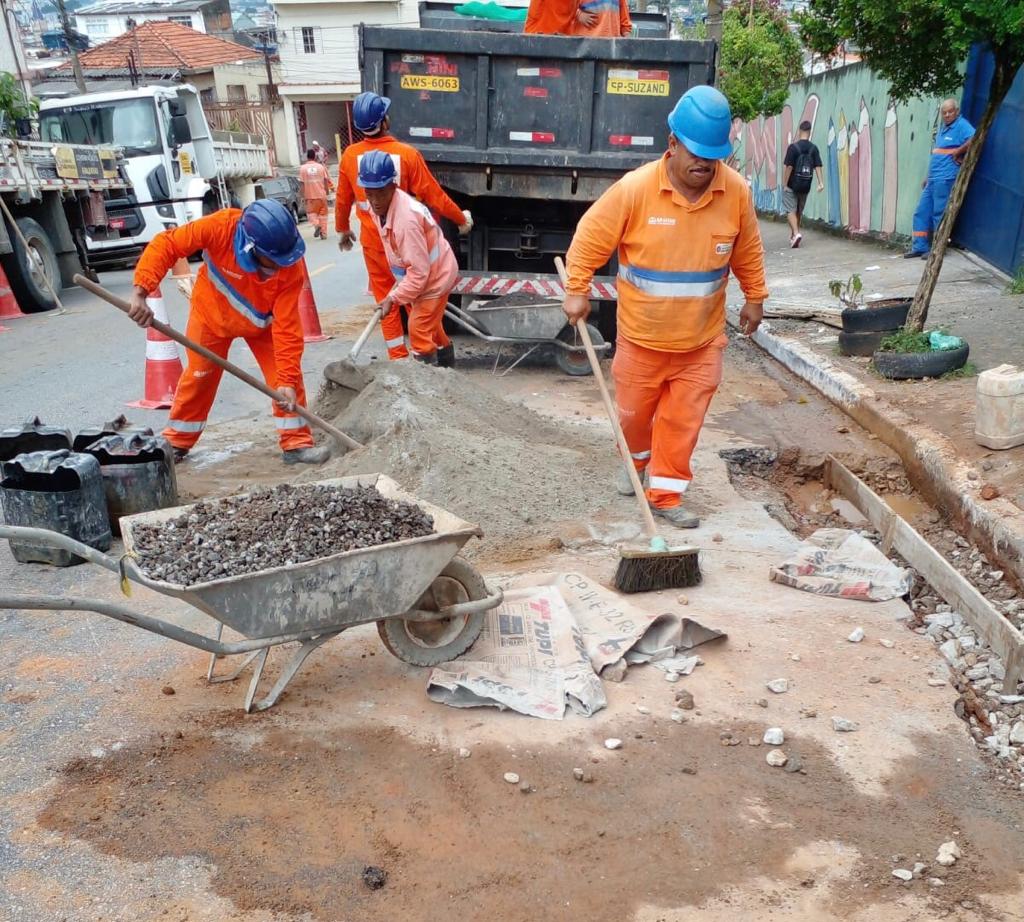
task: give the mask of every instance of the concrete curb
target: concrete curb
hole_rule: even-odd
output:
[[[877,394],[869,387],[802,343],[772,332],[770,323],[766,321],[752,338],[759,347],[816,390],[898,454],[906,469],[911,482],[928,500],[953,518],[964,531],[981,547],[995,564],[1014,576],[1014,582],[1024,583],[1024,512],[1003,497],[985,502],[980,497],[981,479],[972,480],[967,476],[972,467],[959,457],[952,441],[915,421]],[[729,308],[728,323],[735,329],[738,325],[738,309]]]

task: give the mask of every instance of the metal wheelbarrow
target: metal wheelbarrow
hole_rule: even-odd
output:
[[[386,475],[375,474],[319,481],[321,485],[345,487],[375,486],[384,496],[416,504],[434,518],[434,534],[341,553],[300,563],[185,586],[148,578],[133,561],[133,528],[145,524],[159,524],[189,511],[191,505],[128,516],[120,519],[126,555],[118,560],[61,534],[43,529],[0,526],[0,537],[65,549],[130,581],[190,604],[216,621],[216,636],[209,637],[105,599],[54,597],[0,593],[0,609],[92,611],[213,654],[206,677],[210,683],[233,681],[252,663],[254,672],[244,702],[245,712],[264,710],[274,705],[311,652],[349,627],[375,621],[385,647],[405,663],[429,667],[454,659],[471,647],[483,627],[484,613],[502,603],[501,589],[490,590],[472,565],[456,556],[468,539],[482,535],[480,529],[437,507],[409,496]],[[255,700],[270,648],[289,643],[299,644],[273,687],[261,700]],[[214,675],[217,658],[244,654],[245,660],[230,674]],[[245,639],[227,642],[221,638],[226,625]]]
[[[568,375],[576,376],[591,375],[591,370],[584,347],[574,327],[568,324],[559,300],[541,299],[534,295],[516,293],[490,300],[476,300],[466,310],[449,302],[444,314],[460,328],[482,340],[499,345],[492,372],[496,374],[504,344],[529,345],[529,349],[501,373],[506,374],[541,346],[553,346],[555,362],[558,368]],[[595,326],[587,324],[596,353],[601,355],[611,349]]]

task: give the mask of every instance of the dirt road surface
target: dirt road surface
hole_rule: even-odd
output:
[[[807,595],[769,582],[768,572],[799,540],[766,511],[764,498],[733,484],[719,450],[754,444],[785,450],[808,472],[826,451],[855,463],[885,454],[837,413],[742,343],[735,343],[698,452],[692,500],[705,522],[691,537],[702,547],[703,586],[634,598],[650,611],[681,611],[729,635],[699,650],[705,664],[673,686],[653,667],[632,667],[622,684],[607,683],[609,707],[594,717],[541,721],[485,709],[455,710],[427,701],[426,674],[388,656],[372,627],[356,629],[320,649],[272,711],[245,716],[239,685],[206,686],[204,656],[93,615],[0,613],[0,918],[22,922],[180,920],[200,922],[362,922],[439,919],[679,922],[686,920],[1024,920],[1024,800],[992,782],[992,771],[953,712],[955,691],[927,683],[944,668],[931,641],[906,629],[904,603],[866,604]],[[567,518],[554,507],[520,546],[483,546],[475,561],[493,582],[573,569],[608,583],[615,566],[614,539],[636,531],[632,505],[595,478],[595,515]],[[565,425],[607,433],[593,383],[532,365],[495,382],[480,359],[465,372],[474,388],[494,387]],[[182,487],[192,495],[231,491],[265,478],[260,458],[275,448],[261,431],[223,461],[181,470]],[[117,597],[113,578],[84,566],[60,572],[12,565],[5,547],[0,567],[15,591],[59,590]],[[198,627],[205,618],[139,590],[132,603]],[[769,726],[784,729],[787,768],[769,767],[761,737]],[[952,868],[935,864],[938,846],[954,839],[964,855]],[[696,699],[681,725],[669,718],[682,687]],[[372,892],[360,878],[370,864],[387,870],[386,886]],[[242,423],[206,433],[227,446],[246,436]],[[922,876],[904,884],[891,873],[927,864]],[[855,733],[834,732],[835,715],[857,723]],[[502,778],[514,771],[535,790],[525,793]],[[788,678],[789,691],[773,695],[765,682]],[[867,636],[857,645],[845,639],[859,625]],[[575,781],[574,767],[593,774],[592,784]],[[617,752],[602,745],[612,735],[625,741]]]

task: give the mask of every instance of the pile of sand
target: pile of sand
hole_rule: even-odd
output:
[[[364,444],[364,448],[336,458],[317,470],[304,472],[299,480],[321,479],[360,473],[384,472],[411,493],[482,527],[484,542],[467,548],[467,556],[509,560],[551,547],[555,522],[588,521],[615,498],[611,485],[617,462],[608,432],[579,424],[558,425],[500,396],[498,381],[467,377],[456,370],[437,369],[408,362],[382,364],[369,385],[348,404],[347,392],[331,386],[322,393],[315,411]]]

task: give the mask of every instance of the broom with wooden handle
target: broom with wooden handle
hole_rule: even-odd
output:
[[[659,534],[641,482],[636,470],[602,371],[585,320],[575,323],[575,328],[582,341],[601,394],[603,403],[617,441],[622,462],[628,471],[649,543],[647,548],[619,548],[620,560],[614,580],[614,586],[622,592],[631,593],[697,586],[702,580],[698,549],[692,546],[670,547]],[[555,262],[562,284],[566,285],[566,271],[562,257],[556,257]]]
[[[154,319],[152,325],[154,329],[193,352],[201,355],[232,375],[274,400],[284,402],[284,396],[261,381],[205,347],[191,340],[170,326]],[[357,449],[363,447],[360,443],[304,407],[296,403],[293,411],[311,425],[326,433],[336,440],[339,445],[347,449]],[[127,314],[130,309],[129,302],[77,273],[74,277],[75,283]]]

